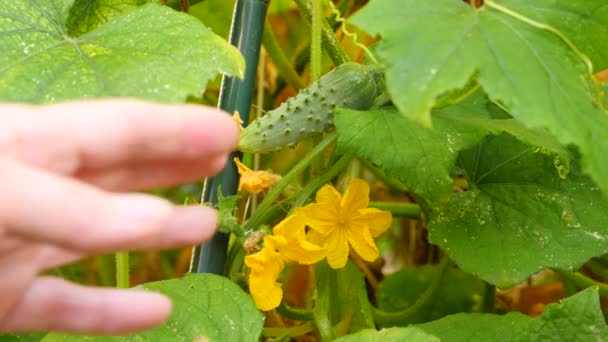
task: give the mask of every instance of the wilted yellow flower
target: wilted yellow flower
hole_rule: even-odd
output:
[[[276,308],[280,304],[283,294],[281,284],[277,282],[278,277],[288,261],[295,261],[302,264],[311,264],[319,261],[325,257],[325,250],[318,246],[306,240],[305,222],[303,215],[296,214],[286,218],[273,229],[274,235],[264,237],[264,245],[263,250],[245,257],[245,263],[251,270],[249,278],[249,286],[250,292],[258,308],[265,311]]]
[[[378,250],[373,239],[388,229],[392,221],[392,213],[372,208],[367,208],[369,203],[369,185],[364,180],[355,178],[350,183],[343,197],[332,185],[326,185],[319,190],[316,195],[316,203],[310,204],[297,210],[307,216],[305,221],[313,230],[308,235],[310,240],[314,243],[323,245],[327,250],[327,260],[330,266],[335,269],[344,267],[347,261],[349,253],[349,245],[362,258],[367,261],[373,261],[379,257]]]
[[[240,162],[238,158],[234,158],[234,161],[237,167],[240,177],[238,191],[244,189],[248,192],[252,194],[256,194],[267,189],[272,186],[276,184],[281,178],[280,176],[267,171],[254,171],[247,167],[247,166]]]
[[[235,122],[239,128],[239,132],[241,132],[244,130],[243,125],[244,121],[242,120],[238,111],[234,111],[233,115],[232,117]]]

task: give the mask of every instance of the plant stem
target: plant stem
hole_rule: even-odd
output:
[[[336,66],[348,62],[349,59],[340,43],[336,37],[334,32],[329,25],[326,20],[322,20],[322,42],[325,50]],[[309,0],[295,0],[296,3],[300,11],[308,22],[312,22],[312,7]]]
[[[307,322],[301,325],[288,328],[264,328],[261,334],[265,337],[274,337],[273,341],[279,341],[285,338],[290,337],[295,337],[304,335],[314,330],[314,324],[311,322]]]
[[[256,210],[245,224],[245,230],[257,230],[259,225],[261,224],[261,218],[265,216],[267,211],[272,208],[274,202],[288,185],[295,179],[297,175],[304,171],[311,163],[315,157],[323,153],[325,149],[335,142],[336,138],[335,132],[334,132],[327,135],[325,139],[321,141],[318,145],[299,162],[282,178],[268,194],[260,204],[257,210]]]
[[[312,4],[312,20],[311,24],[312,28],[311,33],[311,56],[310,60],[311,70],[311,79],[313,82],[319,79],[322,73],[321,69],[322,51],[322,24],[324,19],[323,12],[323,0],[311,0]]]
[[[304,87],[304,84],[299,75],[293,67],[291,63],[280,47],[276,37],[269,22],[267,20],[262,38],[262,43],[267,52],[280,74],[287,82],[290,85],[296,90]]]
[[[130,277],[129,256],[128,252],[118,252],[115,254],[116,260],[116,274],[117,288],[130,288]]]
[[[579,272],[573,272],[559,269],[555,270],[560,276],[565,281],[573,283],[578,287],[582,288],[586,288],[594,286],[598,288],[599,296],[608,296],[608,284],[602,283],[590,278],[583,274]]]
[[[423,219],[422,218],[422,211],[419,205],[414,203],[402,202],[370,202],[368,206],[382,210],[390,211],[394,216],[419,220]]]
[[[496,296],[496,287],[493,285],[485,282],[484,287],[484,292],[482,306],[482,312],[485,313],[492,313],[494,312]]]
[[[305,309],[294,308],[288,305],[285,301],[281,301],[280,305],[276,310],[282,315],[290,320],[303,321],[313,320],[313,311]]]
[[[317,295],[317,298],[313,314],[315,324],[323,342],[333,341],[335,339],[330,316],[332,292],[335,293],[335,279],[327,275],[329,267],[328,264],[318,263],[315,268],[316,281],[317,287],[316,291]],[[333,270],[329,270],[329,272],[333,272]]]
[[[608,279],[608,268],[602,263],[596,259],[592,259],[587,262],[586,266],[595,274],[605,279]]]
[[[399,312],[388,312],[375,308],[374,309],[374,318],[377,324],[382,327],[395,326],[397,325],[402,326],[407,325],[410,321],[433,301],[439,289],[445,274],[450,264],[450,259],[444,255],[441,261],[437,268],[434,278],[429,286],[413,305]]]
[[[314,193],[320,188],[327,183],[332,179],[347,166],[352,159],[352,156],[348,155],[344,155],[328,170],[320,176],[316,178],[300,191],[296,199],[293,204],[292,209],[296,207],[303,206],[307,202],[310,197]]]

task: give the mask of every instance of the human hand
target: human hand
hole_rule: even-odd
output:
[[[41,271],[69,263],[90,255],[125,250],[174,247],[198,244],[212,236],[217,221],[214,210],[203,206],[177,207],[162,199],[142,194],[128,194],[124,192],[189,182],[214,174],[222,168],[229,153],[237,144],[238,129],[230,116],[210,108],[198,106],[167,106],[127,100],[110,100],[70,103],[41,107],[0,104],[0,332],[48,330],[88,333],[118,334],[152,327],[164,321],[171,311],[171,302],[162,295],[143,291],[94,288],[81,286],[56,278],[37,276]]]

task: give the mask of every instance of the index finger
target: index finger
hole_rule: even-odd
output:
[[[59,173],[69,175],[106,170],[136,163],[152,162],[168,160],[201,161],[207,159],[211,160],[229,152],[237,145],[238,128],[230,116],[213,108],[196,105],[162,105],[133,100],[102,100],[73,102],[40,107],[21,105],[5,105],[1,107],[0,124],[0,156],[9,158]]]

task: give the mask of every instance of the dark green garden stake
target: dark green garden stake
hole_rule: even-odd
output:
[[[247,123],[253,94],[262,36],[267,8],[267,0],[236,0],[230,36],[230,43],[236,46],[244,56],[246,61],[246,72],[243,80],[231,77],[224,77],[220,94],[219,107],[231,114],[237,109],[243,122]],[[206,245],[195,247],[190,271],[200,273],[224,274],[226,255],[229,237],[227,234],[217,233]],[[217,203],[217,189],[220,185],[224,196],[236,194],[238,183],[238,174],[231,157],[229,161],[222,172],[213,178],[208,179],[205,187],[204,202]]]

